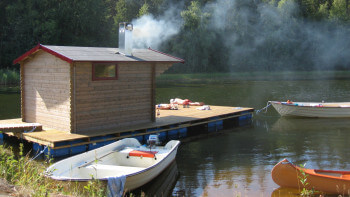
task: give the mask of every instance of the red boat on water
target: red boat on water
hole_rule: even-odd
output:
[[[324,170],[308,169],[296,166],[286,159],[284,159],[274,166],[271,172],[272,178],[275,183],[282,187],[286,187],[293,188],[302,189],[303,187],[298,177],[303,177],[302,172],[305,172],[306,177],[307,181],[306,189],[312,189],[323,192],[331,194],[350,194],[350,171],[342,171]]]

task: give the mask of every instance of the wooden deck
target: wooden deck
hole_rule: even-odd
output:
[[[108,130],[98,130],[83,135],[81,134],[72,134],[65,132],[43,127],[43,130],[29,133],[6,132],[6,134],[16,136],[23,139],[43,145],[46,145],[52,148],[56,148],[56,144],[60,142],[77,140],[78,139],[82,139],[85,141],[75,145],[91,144],[89,143],[99,142],[99,140],[91,141],[91,137],[109,135],[113,135],[112,139],[118,139],[133,136],[143,135],[152,133],[146,130],[148,129],[157,128],[159,130],[152,132],[155,133],[166,131],[172,129],[188,127],[211,122],[221,120],[237,117],[252,113],[255,109],[250,108],[215,106],[210,106],[211,110],[197,110],[195,106],[191,106],[190,108],[183,108],[182,107],[177,110],[159,110],[160,114],[156,118],[156,122],[131,126],[123,128],[119,128]],[[21,122],[21,119],[0,120],[0,132],[6,124],[29,124]],[[131,135],[130,132],[134,131],[139,131],[139,133]],[[65,147],[67,146],[59,146],[59,148]],[[215,117],[215,120],[211,119]],[[67,145],[68,147],[72,145]]]
[[[2,132],[6,132],[21,133],[31,131],[33,128],[34,130],[32,131],[41,131],[42,129],[42,125],[38,123],[24,123],[20,118],[18,119],[4,120],[0,120],[0,131]]]

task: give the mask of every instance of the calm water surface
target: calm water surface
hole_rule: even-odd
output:
[[[162,176],[143,188],[146,194],[152,195],[159,192],[167,195],[202,196],[292,196],[295,191],[291,190],[281,190],[272,180],[270,173],[273,166],[285,157],[297,164],[306,164],[306,168],[315,168],[339,170],[350,170],[350,119],[302,119],[280,118],[271,106],[266,114],[254,115],[252,124],[244,127],[226,130],[222,134],[215,136],[210,136],[184,143],[180,146],[176,160],[176,164]],[[320,101],[350,101],[350,80],[300,80],[298,81],[243,81],[224,84],[158,84],[157,91],[157,103],[168,103],[171,98],[186,98],[196,101],[201,101],[211,105],[251,107],[259,109],[265,106],[268,100]],[[0,94],[0,119],[18,117],[20,100],[18,94]],[[155,188],[162,188],[155,192]]]
[[[306,168],[315,168],[339,170],[350,170],[350,119],[302,119],[280,118],[271,106],[266,114],[254,115],[252,125],[246,127],[229,130],[218,136],[213,136],[182,144],[177,156],[177,165],[180,175],[173,190],[173,194],[183,194],[187,196],[291,196],[299,192],[294,190],[281,190],[273,181],[270,174],[272,167],[283,158],[287,158],[297,164],[306,164]],[[260,109],[265,106],[268,100],[321,101],[350,101],[350,80],[306,80],[304,81],[243,81],[229,84],[197,85],[177,85],[157,88],[157,96],[158,102],[167,102],[172,97],[188,98],[194,101],[203,101],[208,104],[217,105],[252,107],[256,109]]]

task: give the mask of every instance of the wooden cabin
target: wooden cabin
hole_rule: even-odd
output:
[[[132,125],[147,123],[155,121],[155,77],[165,71],[175,63],[184,62],[184,60],[168,55],[152,49],[133,49],[132,56],[123,55],[118,48],[52,46],[40,44],[13,61],[20,64],[21,76],[21,114],[23,122],[34,122],[41,123],[44,127],[72,133],[85,134],[92,132],[101,132],[126,127]]]

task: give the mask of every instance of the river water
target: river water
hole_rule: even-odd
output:
[[[179,148],[175,166],[159,179],[152,182],[142,189],[146,194],[153,195],[155,188],[162,188],[160,192],[168,195],[191,196],[297,196],[298,191],[280,189],[272,180],[270,173],[273,166],[285,157],[297,164],[306,164],[306,168],[314,168],[336,170],[350,170],[350,119],[281,118],[271,106],[267,112],[253,116],[252,124],[243,127],[226,130],[218,135],[205,137],[188,142],[184,142]],[[159,84],[156,91],[157,95],[157,103],[167,103],[172,97],[187,98],[193,101],[202,101],[210,105],[216,105],[240,107],[252,107],[256,109],[260,109],[265,106],[268,100],[319,101],[331,102],[336,101],[350,101],[350,80],[323,80],[319,80],[241,81],[226,83],[204,84]],[[20,117],[19,111],[20,100],[18,94],[8,94],[0,93],[0,119]],[[152,191],[147,189],[152,187]]]
[[[350,170],[350,119],[325,119],[281,118],[271,106],[266,114],[254,115],[252,124],[249,126],[227,130],[220,135],[208,137],[182,144],[177,155],[177,164],[180,174],[172,193],[188,196],[297,196],[298,191],[281,189],[273,181],[270,174],[274,165],[285,157],[296,164],[306,164],[306,168],[313,168],[339,170]],[[174,85],[173,87],[157,87],[157,99],[161,102],[166,102],[170,98],[175,97],[188,98],[195,101],[203,101],[208,104],[217,105],[251,107],[258,109],[263,108],[268,100],[319,101],[350,101],[350,80],[287,80],[285,81],[240,81],[223,84]]]

